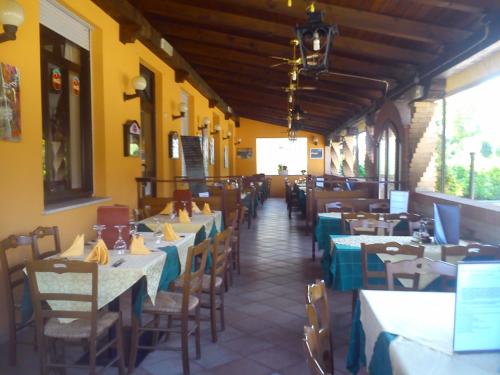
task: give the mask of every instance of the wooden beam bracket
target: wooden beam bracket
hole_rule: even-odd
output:
[[[210,98],[209,97],[208,103],[209,101],[209,108],[213,108],[217,106],[218,102],[218,100]]]
[[[176,69],[175,72],[175,82],[178,83],[182,83],[186,80],[187,80],[189,76],[189,72],[187,70],[181,69]]]
[[[119,25],[119,37],[120,41],[124,44],[130,43],[134,43],[138,38],[139,34],[141,30],[141,26],[139,24],[131,22],[120,22]]]

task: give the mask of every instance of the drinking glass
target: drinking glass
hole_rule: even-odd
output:
[[[118,233],[118,238],[114,245],[113,249],[116,250],[119,255],[120,255],[124,254],[126,249],[127,249],[127,244],[124,240],[122,236],[122,230],[127,226],[125,225],[115,225],[114,227],[117,229]]]
[[[129,223],[130,230],[129,232],[132,237],[138,235],[138,222],[133,220],[130,220]]]
[[[156,239],[156,244],[159,245],[164,235],[163,232],[163,228],[162,224],[159,219],[160,218],[155,217],[153,220],[155,225],[155,229],[153,233],[153,235]]]
[[[102,240],[102,232],[106,229],[106,225],[102,224],[96,224],[94,225],[93,226],[93,231],[94,229],[97,233],[97,241]]]

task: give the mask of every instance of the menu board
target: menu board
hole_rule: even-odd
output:
[[[459,262],[457,272],[457,284],[455,308],[455,319],[453,347],[455,352],[476,351],[489,351],[500,350],[500,262]]]
[[[408,212],[409,198],[409,192],[407,191],[400,191],[394,190],[390,192],[390,213],[404,213]]]

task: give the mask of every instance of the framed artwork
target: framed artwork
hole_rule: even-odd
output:
[[[224,168],[228,168],[229,166],[229,159],[228,150],[228,146],[224,146]]]
[[[171,131],[168,136],[168,140],[169,144],[168,147],[169,151],[169,155],[171,159],[179,159],[179,136],[177,132],[175,131]]]
[[[253,149],[251,148],[237,148],[236,155],[238,159],[252,159],[253,155]]]
[[[137,121],[133,120],[129,120],[123,125],[124,131],[124,156],[139,157],[140,153],[140,139],[141,133],[140,126]]]
[[[210,162],[211,165],[214,165],[215,163],[215,141],[214,137],[210,137],[209,144]]]
[[[20,74],[18,69],[14,66],[2,63],[0,63],[0,140],[11,141],[17,142],[21,140],[21,123],[20,100]]]
[[[323,148],[311,148],[310,151],[310,159],[323,159]]]

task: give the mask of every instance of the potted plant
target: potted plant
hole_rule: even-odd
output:
[[[288,166],[284,165],[279,164],[278,167],[278,174],[281,175],[288,175],[288,172],[287,167]]]

